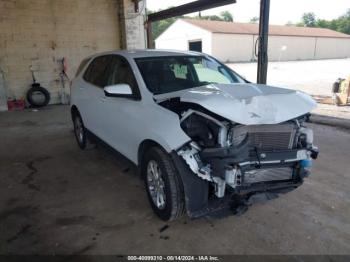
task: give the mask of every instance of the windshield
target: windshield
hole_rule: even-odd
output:
[[[214,59],[202,56],[173,56],[171,57],[153,57],[139,58],[135,59],[137,65],[148,89],[154,94],[162,94],[200,86],[217,83],[218,84],[243,83],[245,82],[243,79],[227,67]]]

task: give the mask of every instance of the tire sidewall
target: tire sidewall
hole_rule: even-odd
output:
[[[81,149],[85,149],[86,147],[87,140],[86,131],[83,121],[79,113],[75,113],[73,116],[73,120],[74,132],[75,137],[78,144]],[[83,130],[83,138],[81,142],[78,137],[76,131],[76,120],[79,119],[81,123]]]
[[[162,159],[161,157],[156,150],[150,149],[146,154],[143,162],[142,169],[142,173],[147,193],[148,198],[153,210],[161,219],[166,221],[170,219],[171,218],[173,205],[172,201],[172,194],[171,190],[173,190],[173,188],[170,183],[169,177],[168,175]],[[165,186],[165,193],[166,199],[165,208],[161,209],[160,209],[154,204],[151,196],[149,191],[147,179],[147,168],[148,164],[151,160],[155,161],[158,165],[160,168],[161,172],[161,176],[164,182]]]
[[[33,107],[37,108],[47,106],[50,101],[50,97],[51,99],[49,92],[44,88],[39,85],[40,86],[33,86],[28,90],[27,95],[27,100],[29,104]],[[45,98],[44,102],[41,104],[36,103],[32,98],[32,96],[34,92],[39,92],[43,94]]]

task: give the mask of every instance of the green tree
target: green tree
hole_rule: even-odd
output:
[[[348,9],[344,14],[335,19],[330,20],[320,19],[316,19],[315,15],[312,13],[305,13],[302,17],[302,21],[296,25],[299,26],[304,26],[313,27],[326,28],[337,31],[347,34],[350,34],[350,9]]]
[[[304,26],[309,27],[315,27],[316,25],[316,17],[314,13],[312,12],[307,12],[309,13],[304,13],[302,16],[302,22]]]
[[[167,29],[171,24],[175,22],[177,18],[170,18],[166,19],[154,22],[153,24],[152,22],[152,33],[153,39],[155,39]]]
[[[174,17],[158,21],[152,23],[152,36],[153,40],[154,40],[159,37],[159,35],[163,33],[167,28],[179,18],[181,18],[184,16],[180,16],[178,17]],[[148,10],[146,11],[147,15],[155,12],[162,11],[160,10],[156,11]]]
[[[330,28],[331,26],[331,22],[323,19],[318,19],[317,18],[316,27],[325,28]]]
[[[228,11],[223,11],[220,13],[220,17],[221,16],[223,21],[232,22],[233,22],[233,15]]]
[[[336,30],[345,33],[350,34],[350,9],[348,9],[346,13],[338,18],[336,23]]]
[[[203,16],[204,15],[200,16],[196,16],[195,19],[204,20],[219,21],[223,21],[223,18],[217,15],[209,15]]]

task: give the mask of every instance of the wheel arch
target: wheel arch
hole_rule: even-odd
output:
[[[70,112],[71,110],[71,114],[72,120],[75,114],[79,114],[80,115],[79,111],[76,105],[72,105],[71,108]]]
[[[190,217],[196,217],[200,216],[206,208],[208,204],[209,188],[209,182],[200,178],[190,170],[189,166],[185,162],[177,153],[174,149],[170,152],[168,152],[173,164],[179,175],[180,182],[181,182],[184,190],[186,211]],[[145,153],[150,147],[156,146],[167,152],[167,150],[161,145],[155,141],[151,139],[146,139],[140,144],[138,152],[138,168],[139,174],[142,178],[142,164]]]
[[[137,164],[140,169],[141,169],[142,165],[142,160],[145,153],[148,149],[155,146],[160,148],[166,151],[160,144],[155,141],[151,139],[146,139],[141,142],[138,148],[137,159]]]

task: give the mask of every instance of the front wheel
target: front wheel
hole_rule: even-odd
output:
[[[159,218],[165,221],[174,220],[182,216],[185,208],[183,187],[181,179],[169,155],[165,151],[158,147],[153,147],[147,151],[142,166],[142,171],[149,200],[152,208]]]

